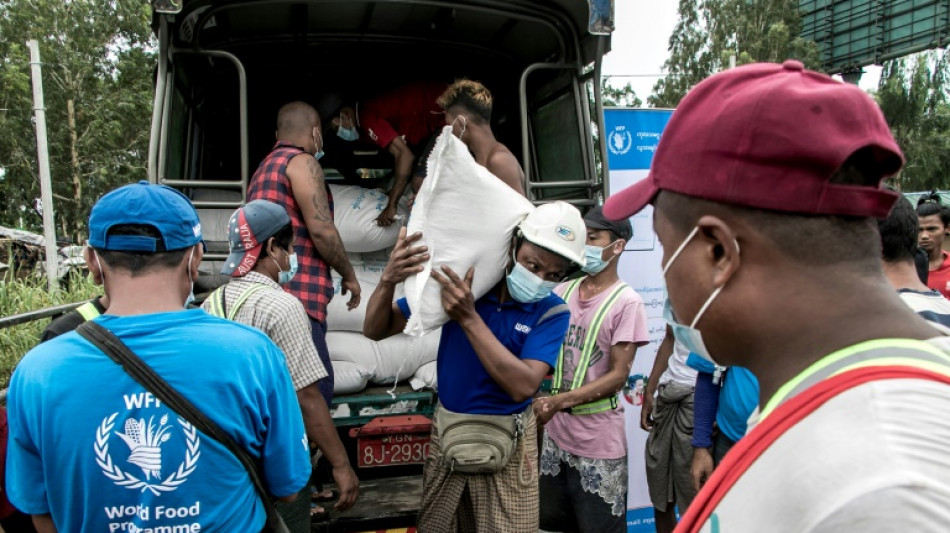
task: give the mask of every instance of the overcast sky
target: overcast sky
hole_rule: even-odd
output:
[[[677,2],[670,0],[615,0],[615,30],[612,37],[612,51],[604,57],[603,74],[611,77],[610,84],[621,88],[625,83],[630,82],[638,97],[645,102],[662,71],[662,66],[668,55],[667,49],[669,38],[677,21]],[[860,86],[866,90],[876,88],[880,71],[880,67],[866,67],[866,72],[862,77]]]

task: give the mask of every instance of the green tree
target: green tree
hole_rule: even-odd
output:
[[[637,96],[635,91],[629,82],[622,87],[616,87],[610,84],[609,77],[604,77],[601,84],[602,90],[603,105],[607,107],[642,107],[642,100]]]
[[[149,4],[141,0],[0,0],[0,110],[0,185],[5,195],[0,207],[0,224],[18,226],[22,218],[24,229],[37,230],[42,221],[32,207],[39,194],[35,133],[32,121],[32,87],[30,81],[29,54],[24,41],[33,38],[40,42],[55,215],[59,236],[81,241],[89,208],[101,194],[119,184],[145,178],[155,51],[149,24],[151,15]]]
[[[729,66],[730,56],[735,56],[737,65],[764,61],[779,62],[792,58],[801,60],[811,69],[819,65],[819,52],[816,43],[800,38],[799,2],[795,0],[679,0],[679,20],[669,40],[670,56],[664,64],[665,77],[658,81],[648,102],[655,107],[675,107],[690,88],[712,74]]]
[[[887,62],[884,66],[875,96],[899,145],[904,153],[907,162],[901,173],[894,181],[895,187],[908,192],[948,188],[950,181],[947,174],[950,167],[950,104],[948,100],[948,76],[950,69],[946,50],[939,50]]]

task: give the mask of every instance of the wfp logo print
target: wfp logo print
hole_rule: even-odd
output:
[[[611,153],[618,155],[624,155],[632,148],[633,142],[633,137],[629,131],[623,126],[617,126],[608,136],[608,146]]]
[[[156,420],[155,416],[125,419],[120,428],[122,432],[116,430],[118,411],[104,418],[95,431],[94,449],[97,463],[104,475],[117,485],[132,490],[149,491],[156,495],[174,490],[184,483],[197,466],[200,455],[200,438],[195,428],[184,419],[178,418],[177,425],[169,421],[169,415],[165,414]],[[178,465],[163,472],[168,461],[166,444],[175,438],[184,440],[185,445],[184,456]],[[117,437],[126,445],[110,446],[114,441],[113,437]],[[124,460],[113,460],[113,452],[118,457],[128,450]],[[128,470],[122,469],[125,463],[132,465]]]

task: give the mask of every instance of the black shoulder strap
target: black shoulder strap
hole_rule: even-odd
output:
[[[280,520],[261,479],[252,457],[216,424],[168,384],[150,367],[109,330],[94,322],[88,321],[76,328],[77,333],[101,350],[118,364],[141,385],[200,431],[221,443],[235,455],[246,469],[264,506],[267,516],[267,523],[271,531],[279,531],[277,525]]]

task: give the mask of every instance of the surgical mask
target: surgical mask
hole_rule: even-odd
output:
[[[670,325],[675,337],[685,348],[703,358],[717,364],[709,352],[705,345],[700,331],[695,327],[702,316],[724,287],[724,285],[715,289],[699,310],[689,326],[685,326],[677,321],[673,315],[673,311],[668,298],[664,310],[664,317]],[[672,255],[670,259],[662,269],[662,273],[665,282],[665,276],[672,264],[698,232],[700,228],[696,225],[685,239]]]
[[[190,284],[191,289],[189,295],[186,299],[184,305],[185,310],[195,301],[194,286],[194,281],[190,273],[190,266],[193,259],[194,253],[195,248],[193,246],[187,264],[186,271]]]
[[[539,301],[548,296],[556,286],[558,282],[553,282],[545,281],[529,271],[524,266],[515,261],[515,265],[506,278],[507,287],[511,296],[516,300],[523,303],[531,303]]]
[[[314,154],[314,158],[319,161],[325,154],[323,149],[322,136],[318,130],[318,135],[320,138],[320,147]],[[315,149],[316,149],[317,143],[317,137],[313,137]]]
[[[616,255],[605,261],[602,258],[604,250],[614,245],[617,242],[615,241],[604,247],[598,247],[590,245],[585,245],[585,265],[582,269],[586,274],[595,275],[603,271],[613,259],[617,257]]]
[[[100,275],[103,281],[103,287],[104,285],[104,281],[105,275],[103,270],[97,253],[93,249],[93,254],[100,272]]]
[[[340,119],[340,125],[337,131],[337,136],[345,141],[355,141],[359,139],[359,133],[355,127],[345,128],[343,125],[343,120],[344,118],[341,114]]]
[[[466,117],[462,115],[458,115],[453,121],[452,124],[453,132],[454,130],[455,123],[461,121],[461,129],[458,137],[461,141],[467,126],[467,121]]]
[[[294,277],[298,270],[297,253],[288,254],[289,262],[289,270],[286,271],[282,270],[278,262],[272,258],[277,266],[279,272],[278,279],[278,284],[283,285],[289,283]]]

